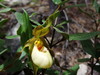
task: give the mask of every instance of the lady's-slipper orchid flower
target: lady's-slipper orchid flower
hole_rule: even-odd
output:
[[[33,63],[39,67],[40,68],[50,68],[52,66],[53,60],[51,54],[50,54],[48,49],[44,46],[42,41],[38,40],[37,39],[34,43],[34,47],[33,47],[31,56]]]

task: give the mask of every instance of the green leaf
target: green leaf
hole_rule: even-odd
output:
[[[51,69],[47,69],[45,74],[50,75],[59,75],[61,73],[59,71]]]
[[[6,52],[7,50],[8,49],[3,49],[5,50],[0,51],[0,55]]]
[[[37,14],[38,13],[32,13],[29,17],[31,18],[33,16]]]
[[[21,54],[21,56],[19,57],[19,61],[20,60],[26,56],[26,52],[24,50]]]
[[[36,25],[32,25],[33,28],[38,27]]]
[[[52,0],[55,4],[59,4],[62,3],[62,0]]]
[[[25,17],[24,22],[24,24],[26,28],[26,34],[28,31],[28,39],[32,38],[32,25],[30,23],[29,16],[27,12],[23,9],[24,13],[24,19]]]
[[[13,8],[5,8],[1,10],[0,9],[0,13],[5,13],[11,11],[15,11],[11,9]]]
[[[23,50],[22,52],[23,47],[22,49],[22,46],[18,48],[16,52],[16,56],[18,56],[18,59],[21,60],[26,56],[26,52]]]
[[[3,2],[5,0],[0,0],[0,2]]]
[[[7,6],[3,5],[5,4],[0,3],[0,7],[4,7],[7,8]]]
[[[20,46],[17,50],[16,52],[21,52],[22,48],[22,46]]]
[[[65,22],[61,22],[61,23],[56,25],[57,28],[65,28],[61,25],[66,24],[69,22],[67,21],[63,21]]]
[[[5,44],[5,40],[1,39],[0,40],[0,55],[7,51],[7,48],[6,50],[4,46]]]
[[[18,30],[17,32],[18,36],[19,34],[21,38],[21,42],[22,46],[24,46],[27,40],[31,38],[32,38],[32,25],[30,23],[29,17],[27,12],[24,10],[23,9],[24,13],[20,13],[16,12],[15,14],[16,18],[21,25]],[[20,18],[20,16],[21,16],[21,17]]]
[[[62,31],[55,27],[53,27],[57,32],[62,34],[65,39],[68,39],[69,37],[69,35],[65,32]]]
[[[2,19],[0,22],[0,28],[2,28],[5,24],[6,23],[8,22],[8,19]]]
[[[4,38],[9,39],[13,39],[19,37],[19,35],[13,35],[11,36],[7,36]]]
[[[96,54],[94,49],[95,49],[93,46],[93,42],[92,44],[91,40],[82,40],[81,43],[84,51],[89,54],[93,56],[94,58]]]
[[[63,75],[76,75],[77,73],[78,68],[79,70],[79,65],[76,65],[72,67],[68,70],[64,72],[63,71]]]
[[[96,0],[93,1],[93,6],[98,14],[99,12],[100,14],[100,4],[98,4]]]
[[[46,21],[47,20],[42,20],[43,25]]]
[[[15,12],[15,15],[18,22],[19,23],[22,25],[23,25],[23,14],[18,12]]]
[[[1,72],[4,68],[4,64],[0,65],[0,70]]]
[[[82,59],[78,59],[78,62],[86,62],[90,61],[90,58],[84,58]]]
[[[69,40],[86,40],[94,37],[98,35],[100,35],[100,32],[98,31],[96,32],[84,33],[79,33],[73,34],[69,34]]]
[[[31,21],[37,25],[42,25],[40,23],[34,20],[30,19],[30,21]]]
[[[43,26],[50,27],[55,19],[56,19],[57,16],[59,16],[60,12],[57,10],[47,18],[45,24],[44,22]]]
[[[12,72],[12,73],[22,70],[25,66],[26,63],[24,62],[23,64],[21,60],[17,59],[16,54],[12,59],[11,57],[6,60],[1,66],[0,64],[0,71]]]

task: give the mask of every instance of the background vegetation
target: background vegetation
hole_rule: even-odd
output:
[[[7,4],[4,0],[0,0],[0,74],[3,75],[3,74],[8,75],[16,75],[21,74],[28,75],[32,75],[36,72],[35,71],[32,64],[30,53],[28,48],[25,48],[26,43],[29,39],[34,38],[35,35],[32,35],[32,31],[39,26],[40,26],[44,27],[39,29],[39,28],[35,31],[37,36],[40,32],[41,33],[40,38],[41,36],[45,40],[47,44],[46,44],[51,50],[50,52],[54,60],[52,67],[48,69],[45,69],[39,68],[37,75],[77,75],[78,70],[80,69],[80,65],[81,63],[85,63],[88,67],[87,71],[87,75],[97,75],[96,72],[99,74],[100,70],[100,1],[98,0],[92,0],[90,1],[86,0],[80,1],[74,0],[76,1],[66,0],[52,0],[44,1],[46,0],[34,1],[34,0],[25,4],[25,3],[20,4],[16,2],[15,3],[14,5],[10,4]],[[75,62],[74,55],[75,54],[79,55],[76,58],[77,62]],[[47,34],[48,31],[47,27],[51,31]],[[71,65],[70,66],[70,62],[75,63]],[[28,43],[30,48],[31,43]],[[74,62],[71,60],[74,59]],[[22,52],[23,47],[24,49]],[[15,34],[14,32],[15,29]],[[63,64],[61,63],[64,62]]]

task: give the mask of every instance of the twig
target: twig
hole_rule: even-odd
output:
[[[91,61],[91,75],[93,75],[94,63],[94,58],[92,56]]]
[[[52,46],[55,34],[55,30],[54,28],[52,35],[51,43],[50,44],[50,48],[52,48]]]
[[[50,44],[50,48],[52,48],[52,46],[55,34],[55,29],[53,29],[51,42]],[[56,26],[58,18],[58,16],[55,21],[54,27],[55,26]]]
[[[94,64],[94,57],[92,57],[91,60],[91,75],[93,75],[93,71],[95,66],[98,61],[98,58],[96,58],[96,62]],[[94,31],[98,31],[98,27],[99,25],[95,19],[94,17],[94,20],[96,27]],[[94,49],[96,47],[97,41],[97,36],[99,35],[95,36],[94,41]],[[98,16],[99,16],[99,15],[98,14]],[[96,50],[95,49],[95,51],[96,51]]]
[[[63,10],[65,17],[67,21],[69,20],[67,14],[66,15],[66,10]],[[69,23],[67,23],[67,32],[69,35]]]
[[[54,44],[50,47],[52,47],[61,42],[65,40],[62,38],[62,39],[58,41]]]
[[[63,10],[65,17],[67,21],[69,20],[66,12],[68,12],[65,10],[67,9]],[[69,35],[69,23],[67,23],[67,32]],[[65,45],[67,48],[68,44],[68,40],[67,39]]]
[[[48,38],[44,36],[45,39],[50,46],[50,43],[48,39],[46,39]]]

